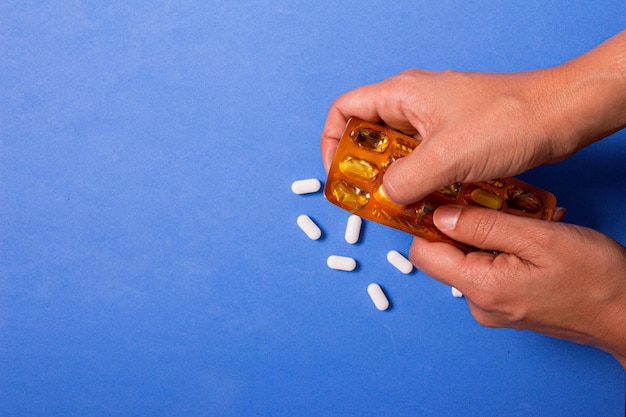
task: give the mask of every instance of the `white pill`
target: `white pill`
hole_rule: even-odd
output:
[[[321,182],[315,178],[309,178],[311,179],[306,179],[294,181],[291,186],[292,192],[296,194],[303,194],[314,193],[320,190],[321,186]]]
[[[362,220],[359,216],[355,215],[351,215],[348,219],[346,227],[345,235],[345,239],[347,243],[351,244],[355,244],[359,240],[361,229],[362,224]]]
[[[453,297],[458,298],[459,298],[463,297],[463,293],[456,288],[455,287],[451,287],[451,292]]]
[[[367,290],[369,295],[377,309],[381,311],[388,309],[390,304],[382,289],[379,285],[375,283],[368,284]]]
[[[321,230],[313,221],[309,216],[302,214],[297,219],[297,224],[308,237],[313,240],[316,240],[320,238],[322,233]]]
[[[328,267],[332,269],[346,271],[353,271],[356,267],[356,263],[355,259],[344,256],[332,255],[328,257],[327,262]]]
[[[390,250],[387,255],[387,260],[395,267],[401,272],[405,274],[410,274],[413,270],[413,266],[410,261],[396,250]]]

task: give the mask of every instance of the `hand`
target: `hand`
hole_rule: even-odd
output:
[[[626,30],[588,53],[558,67],[510,74],[464,73],[452,71],[438,72],[410,70],[378,83],[355,89],[338,98],[331,106],[321,138],[322,160],[327,171],[348,118],[354,116],[373,122],[382,122],[393,128],[422,139],[422,143],[412,154],[395,162],[385,174],[384,185],[388,195],[395,201],[402,204],[416,201],[434,190],[458,181],[471,182],[518,174],[540,164],[561,160],[587,145],[626,125]]]
[[[328,167],[348,116],[356,116],[367,120],[381,121],[393,128],[422,139],[422,144],[410,155],[394,163],[384,176],[385,189],[391,198],[399,203],[409,203],[438,188],[457,181],[470,182],[517,174],[541,163],[552,162],[570,154],[574,150],[551,142],[547,127],[540,123],[541,115],[536,114],[533,95],[537,95],[536,76],[529,74],[506,75],[448,72],[438,73],[414,70],[405,72],[382,82],[357,89],[338,98],[331,108],[322,137],[322,152],[324,164]]]
[[[435,225],[453,239],[487,250],[504,251],[497,255],[485,252],[464,253],[455,247],[445,243],[434,243],[416,237],[410,251],[411,261],[422,271],[448,285],[456,287],[465,295],[472,315],[481,324],[491,327],[507,327],[530,330],[579,343],[592,345],[613,354],[626,369],[626,248],[608,237],[590,229],[562,223],[542,221],[515,216],[484,208],[443,206],[434,213]]]

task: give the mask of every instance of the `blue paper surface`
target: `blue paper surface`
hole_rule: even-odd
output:
[[[407,254],[411,236],[367,222],[360,243],[351,247],[342,240],[348,214],[326,202],[321,194],[298,196],[289,191],[292,180],[325,177],[319,154],[319,136],[331,101],[346,90],[386,78],[408,68],[507,72],[545,67],[566,61],[622,30],[626,6],[622,1],[566,2],[347,1],[341,2],[268,1],[63,2],[3,2],[0,6],[0,416],[169,415],[254,416],[287,415],[506,416],[579,415],[623,416],[624,410],[624,371],[612,357],[595,349],[527,332],[484,328],[474,322],[463,299],[451,298],[450,289],[417,271],[406,276],[393,269],[384,258],[390,248]],[[624,192],[626,133],[622,131],[561,163],[536,169],[521,178],[554,192],[568,211],[567,221],[593,227],[625,244]],[[329,254],[353,255],[360,264],[355,273],[332,272],[324,264]],[[384,314],[375,309],[365,290],[370,282],[380,282],[393,306]],[[309,214],[323,228],[324,238],[313,243],[296,226],[297,215]]]

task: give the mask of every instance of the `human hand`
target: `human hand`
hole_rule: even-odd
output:
[[[415,237],[410,252],[410,259],[420,270],[446,284],[457,288],[465,295],[471,313],[478,322],[489,327],[508,327],[533,331],[579,343],[593,345],[612,354],[626,369],[626,248],[601,233],[575,225],[524,218],[485,208],[444,206],[434,212],[434,220],[437,227],[451,238],[479,248],[503,253],[474,252],[466,253],[447,243],[434,243]]]
[[[416,201],[438,188],[457,182],[474,182],[518,174],[538,165],[563,159],[585,146],[625,126],[626,120],[626,30],[588,53],[559,66],[540,70],[507,74],[440,72],[410,70],[378,83],[358,88],[339,97],[331,106],[321,138],[322,160],[327,171],[348,118],[355,116],[368,121],[381,122],[393,128],[422,139],[422,144],[408,156],[393,163],[384,176],[385,191],[395,202],[404,204]]]
[[[391,127],[422,139],[422,143],[410,155],[395,162],[385,174],[384,185],[388,195],[397,203],[409,203],[440,187],[456,182],[470,182],[517,174],[542,163],[556,161],[570,154],[574,150],[553,140],[546,123],[540,123],[541,115],[536,113],[538,106],[532,102],[536,100],[538,77],[529,73],[511,74],[490,74],[447,72],[440,73],[412,70],[378,83],[354,90],[338,98],[330,109],[321,144],[324,164],[328,167],[348,116],[355,116],[368,120],[382,121]]]

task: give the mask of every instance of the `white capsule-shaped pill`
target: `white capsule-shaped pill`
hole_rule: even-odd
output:
[[[305,194],[314,193],[320,190],[321,186],[321,182],[315,178],[309,178],[311,179],[306,179],[294,181],[291,186],[292,192],[296,194]]]
[[[362,220],[359,216],[355,215],[351,215],[348,219],[345,232],[345,239],[347,243],[351,244],[355,244],[359,240],[362,224]]]
[[[453,297],[458,298],[459,298],[463,297],[463,293],[456,288],[455,287],[451,287],[451,293]]]
[[[377,283],[372,283],[367,286],[367,291],[371,299],[378,310],[383,311],[389,308],[390,303],[389,302],[381,287]]]
[[[356,267],[356,260],[350,257],[336,255],[332,255],[328,257],[327,262],[328,267],[332,269],[346,271],[353,271]]]
[[[297,219],[297,224],[301,229],[310,239],[315,240],[319,239],[321,237],[322,231],[309,216],[302,214]]]
[[[413,266],[411,262],[405,257],[396,250],[390,250],[387,255],[387,260],[395,267],[401,272],[405,274],[410,274],[413,270]]]

